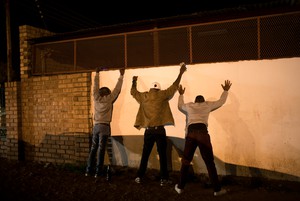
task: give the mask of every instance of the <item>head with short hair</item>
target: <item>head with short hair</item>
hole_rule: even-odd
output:
[[[100,96],[104,97],[102,96],[106,96],[110,94],[111,94],[111,92],[109,88],[107,87],[101,87],[99,90],[99,91]]]
[[[198,103],[205,102],[205,100],[203,96],[202,95],[198,95],[195,99],[195,103]]]

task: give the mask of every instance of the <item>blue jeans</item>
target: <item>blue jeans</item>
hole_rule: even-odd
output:
[[[103,171],[104,160],[105,152],[106,147],[108,138],[111,134],[110,124],[96,124],[95,126],[94,124],[92,139],[92,144],[89,156],[87,163],[86,171],[87,173],[91,173],[92,171],[92,167],[94,163],[96,155],[97,154],[98,156],[96,166],[96,174],[101,174]],[[97,152],[98,150],[98,154]]]
[[[146,171],[148,163],[148,160],[152,150],[154,143],[156,143],[159,156],[160,168],[160,175],[161,179],[167,179],[169,178],[167,166],[167,156],[166,152],[167,146],[167,140],[165,128],[161,126],[162,127],[160,127],[156,129],[146,129],[144,135],[144,142],[142,156],[139,168],[137,174],[138,177],[143,177]]]
[[[210,134],[209,136],[206,125],[204,124],[198,123],[200,124],[191,124],[188,128],[188,132],[186,138],[183,156],[181,163],[180,178],[178,186],[181,190],[182,189],[184,188],[187,180],[189,167],[194,155],[196,148],[199,147],[201,155],[205,163],[208,173],[210,179],[213,185],[214,191],[216,192],[221,190],[221,187],[218,178],[217,171],[215,166],[214,159],[213,150],[210,138]]]

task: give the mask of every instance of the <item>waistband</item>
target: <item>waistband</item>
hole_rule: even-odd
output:
[[[196,124],[191,124],[188,126],[188,130],[193,129],[207,129],[207,128],[206,124],[202,123],[194,123]]]
[[[148,127],[145,129],[150,130],[154,130],[163,129],[165,127],[163,126],[157,126],[153,127]]]
[[[95,125],[100,124],[101,125],[110,126],[110,124],[108,123],[98,123]]]

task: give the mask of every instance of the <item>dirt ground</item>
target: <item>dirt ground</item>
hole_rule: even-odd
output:
[[[160,187],[158,177],[158,170],[147,169],[147,177],[143,184],[136,184],[134,181],[136,169],[121,167],[112,167],[113,173],[110,181],[106,181],[105,177],[97,178],[84,176],[84,167],[64,166],[55,166],[51,164],[47,164],[32,162],[28,162],[10,161],[6,159],[0,158],[0,201],[17,201],[21,200],[40,201],[80,201],[119,200],[117,201],[136,200],[155,201],[180,200],[184,201],[199,200],[244,201],[261,201],[270,200],[275,201],[279,200],[286,201],[291,201],[300,200],[300,182],[296,182],[269,180],[255,179],[232,177],[221,177],[223,187],[229,191],[227,194],[220,197],[214,197],[210,186],[205,175],[195,175],[188,183],[183,194],[178,195],[174,189],[174,185],[178,180],[179,172],[171,172],[170,177],[173,182],[172,185]]]

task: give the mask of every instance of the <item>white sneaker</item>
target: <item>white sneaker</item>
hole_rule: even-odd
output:
[[[136,183],[140,184],[141,182],[141,178],[140,177],[136,177],[135,180]]]
[[[175,187],[176,192],[179,194],[181,194],[183,191],[183,189],[178,188],[178,184],[176,184]]]
[[[214,192],[214,196],[220,196],[225,194],[228,192],[224,189],[221,190],[217,192]]]

